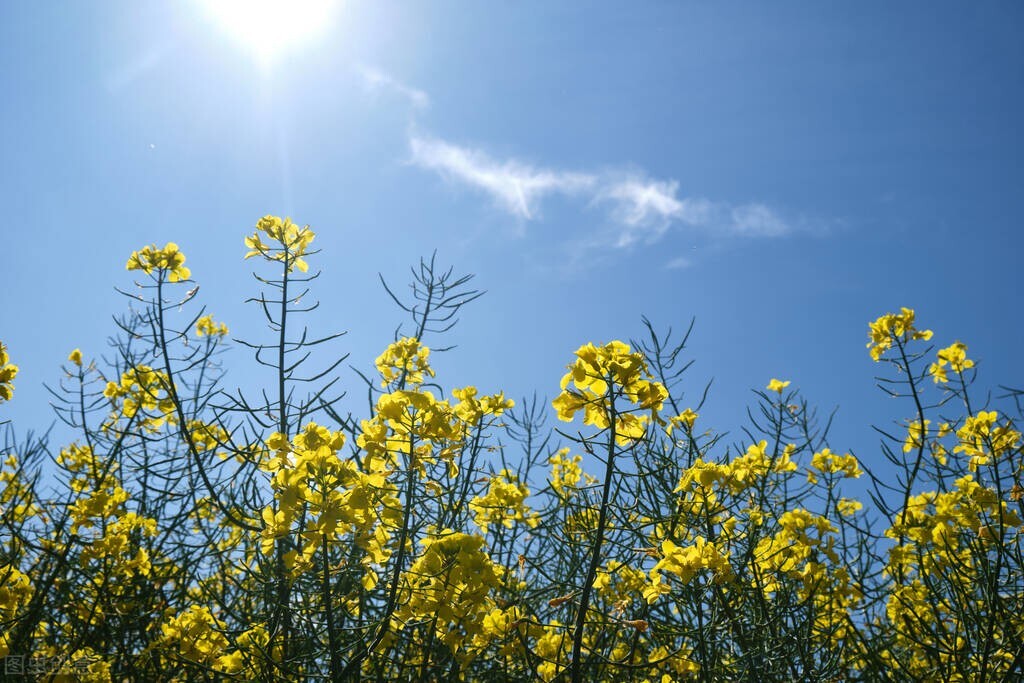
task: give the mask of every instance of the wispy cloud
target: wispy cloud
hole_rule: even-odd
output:
[[[482,151],[459,146],[437,139],[411,135],[410,139],[411,163],[432,170],[451,180],[461,182],[488,193],[499,206],[518,218],[529,220],[538,217],[540,201],[546,196],[553,194],[576,194],[590,189],[597,180],[593,175],[540,169],[515,160],[497,162]]]
[[[634,175],[630,177],[607,180],[595,198],[596,203],[611,203],[611,217],[620,227],[616,246],[625,247],[639,241],[652,242],[658,240],[674,222],[692,226],[706,226],[714,220],[715,206],[706,199],[678,196],[679,183],[675,180],[659,181]]]
[[[582,243],[586,251],[657,243],[669,231],[677,228],[709,238],[776,238],[794,232],[793,226],[774,209],[762,203],[736,204],[681,194],[678,180],[652,178],[642,169],[619,170],[613,167],[596,170],[572,171],[546,167],[512,158],[496,158],[481,148],[463,145],[419,132],[412,126],[408,137],[411,164],[436,173],[450,182],[464,185],[484,194],[500,209],[525,222],[540,220],[545,200],[556,195],[575,198],[587,209],[605,212],[606,221],[587,233]],[[426,109],[431,102],[428,94],[379,69],[364,65],[357,68],[365,88],[377,92],[387,92],[401,96],[416,110]],[[668,268],[686,268],[692,261],[682,257],[668,262]]]
[[[752,236],[776,237],[788,234],[792,228],[784,221],[770,208],[762,204],[755,203],[734,207],[730,212],[732,229],[736,234]]]
[[[415,109],[427,109],[430,104],[430,97],[423,91],[405,84],[384,71],[363,65],[356,68],[357,72],[361,78],[365,87],[372,91],[378,92],[383,91],[396,94],[408,100]]]
[[[543,200],[549,195],[558,194],[583,197],[589,206],[606,206],[614,234],[608,244],[620,248],[639,243],[655,243],[675,225],[721,237],[780,237],[792,231],[790,225],[770,207],[757,203],[733,205],[704,198],[680,196],[678,181],[650,179],[637,172],[626,174],[607,171],[595,172],[572,172],[539,167],[513,159],[496,160],[482,150],[412,133],[409,139],[412,164],[436,172],[448,180],[462,183],[482,191],[491,196],[496,205],[518,218],[529,221],[539,217]]]

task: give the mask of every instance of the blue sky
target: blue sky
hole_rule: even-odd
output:
[[[8,2],[0,5],[0,119],[5,157],[0,182],[5,208],[1,336],[21,369],[14,401],[2,409],[20,430],[46,427],[52,420],[43,383],[55,384],[71,348],[99,357],[125,302],[112,288],[132,284],[123,264],[132,249],[173,240],[182,246],[208,308],[245,339],[265,334],[257,311],[240,303],[255,292],[241,239],[264,213],[287,215],[317,231],[320,309],[310,323],[316,331],[349,330],[336,349],[367,370],[402,318],[375,281],[378,272],[400,287],[412,263],[436,249],[440,261],[473,274],[487,296],[468,309],[451,339],[459,348],[436,361],[442,384],[553,396],[566,363],[580,343],[638,336],[643,313],[660,328],[697,322],[691,340],[690,396],[714,379],[705,425],[737,434],[754,389],[784,377],[822,408],[840,407],[832,445],[876,462],[877,438],[869,427],[911,414],[874,389],[875,366],[865,351],[867,321],[901,306],[913,307],[941,346],[961,338],[980,362],[982,385],[1024,385],[1019,354],[1024,338],[1017,271],[1021,256],[1024,9],[1019,3],[594,3],[342,2],[320,34],[266,61],[226,34],[199,2]],[[260,382],[240,347],[225,359],[236,383]],[[360,396],[358,378],[346,370],[345,381]]]

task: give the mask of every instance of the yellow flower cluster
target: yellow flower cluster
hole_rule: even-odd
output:
[[[436,636],[455,653],[483,634],[486,621],[495,606],[491,593],[502,586],[503,568],[492,562],[484,548],[484,537],[446,530],[422,541],[423,549],[405,575],[396,615],[403,624],[410,625],[419,621],[429,621],[433,626]]]
[[[452,394],[459,402],[453,409],[457,417],[468,425],[478,425],[484,417],[490,415],[497,416],[514,407],[514,400],[506,399],[503,392],[477,398],[478,391],[475,387],[470,386],[460,389],[453,389]]]
[[[899,579],[889,592],[885,613],[896,634],[894,647],[881,654],[889,666],[899,666],[916,678],[927,678],[937,664],[956,667],[957,671],[980,671],[983,665],[967,648],[966,640],[954,634],[964,632],[963,609],[966,603],[968,614],[985,608],[976,598],[979,559],[1002,544],[1019,548],[1024,521],[1015,507],[1000,499],[998,492],[977,482],[971,474],[955,480],[954,489],[944,492],[930,491],[910,497],[905,513],[900,514],[885,535],[899,542],[889,550],[887,573]],[[998,647],[992,654],[990,665],[1007,672],[1012,667],[1013,651],[1019,647],[1024,618],[1016,617],[1014,623],[993,623],[989,636]]]
[[[263,526],[262,547],[264,554],[273,552],[276,539],[296,532],[301,543],[299,549],[288,552],[286,561],[296,575],[309,569],[314,555],[326,543],[336,543],[348,533],[365,553],[363,564],[367,571],[368,581],[375,582],[377,577],[370,574],[370,565],[382,565],[391,554],[386,545],[392,529],[399,523],[401,507],[387,483],[387,474],[377,461],[373,470],[361,471],[357,462],[340,458],[339,453],[345,442],[344,432],[334,432],[314,423],[310,423],[290,441],[283,434],[273,433],[266,442],[273,455],[262,467],[271,474],[271,483],[275,496],[274,503],[262,509]]]
[[[308,253],[310,245],[316,234],[307,226],[299,227],[288,218],[266,215],[258,221],[253,235],[245,238],[245,246],[249,249],[244,258],[260,255],[269,260],[283,261],[288,273],[297,268],[301,272],[308,272],[308,265],[303,257]],[[268,245],[262,241],[261,233],[276,245]]]
[[[706,462],[699,458],[683,474],[674,492],[692,491],[698,487],[709,489],[719,485],[734,493],[739,493],[756,484],[770,473],[786,473],[796,471],[798,465],[790,458],[795,447],[789,445],[774,459],[767,451],[767,441],[763,440],[755,444],[750,445],[745,453],[726,464]]]
[[[929,551],[927,561],[933,563],[951,562],[956,558],[948,553],[956,550],[961,541],[968,542],[976,538],[992,540],[981,529],[992,523],[1000,523],[1012,528],[1020,527],[1024,523],[1007,501],[1000,499],[997,491],[979,484],[972,475],[965,475],[955,481],[955,488],[947,493],[931,491],[913,496],[909,499],[907,509],[885,534],[891,538],[907,538],[918,544],[937,547]],[[890,553],[891,563],[898,564],[911,561],[914,554],[906,548],[896,547]],[[964,532],[972,532],[964,538]]]
[[[0,658],[6,657],[9,653],[9,634],[6,625],[13,623],[20,610],[28,604],[34,593],[34,589],[27,575],[19,571],[17,567],[5,563],[0,565],[0,624],[4,624],[5,628],[0,633]]]
[[[881,357],[893,344],[897,340],[904,342],[909,339],[918,340],[929,340],[932,336],[932,330],[919,330],[914,326],[915,320],[915,311],[904,307],[899,314],[885,314],[869,324],[869,332],[870,340],[867,345],[873,360],[879,361]]]
[[[963,426],[955,432],[960,442],[954,448],[954,453],[963,453],[969,457],[969,470],[975,473],[979,466],[987,464],[992,460],[1020,448],[1022,436],[1020,432],[1014,429],[1012,423],[999,425],[996,411],[979,411],[976,415],[967,417]]]
[[[584,477],[590,479],[582,470],[581,466],[582,456],[578,455],[569,458],[569,447],[561,449],[548,459],[551,466],[551,474],[550,478],[552,489],[560,495],[566,495],[576,489]]]
[[[206,336],[213,337],[225,337],[228,333],[228,326],[224,323],[216,323],[211,315],[206,315],[199,318],[196,322],[195,332],[198,337],[202,337]]]
[[[817,474],[838,474],[843,477],[854,478],[862,477],[863,473],[856,458],[852,454],[838,455],[826,447],[812,456],[811,465],[807,475],[809,483],[817,483]]]
[[[528,624],[523,618],[523,612],[519,607],[513,605],[504,607],[496,607],[484,616],[481,626],[481,632],[474,641],[474,645],[481,650],[491,644],[497,644],[499,653],[506,657],[516,655],[521,652],[521,638],[525,637],[528,630]]]
[[[913,450],[921,448],[925,445],[928,432],[931,421],[926,419],[922,423],[916,420],[908,422],[908,433],[903,444],[903,452],[908,453]]]
[[[663,673],[657,683],[675,683],[679,681],[691,680],[699,674],[701,669],[700,664],[690,658],[691,653],[684,648],[676,652],[670,651],[668,647],[663,645],[652,649],[647,658],[648,663],[655,666],[655,671],[668,669],[669,672]],[[643,679],[652,683],[649,679]]]
[[[798,577],[800,587],[797,593],[798,599],[812,605],[813,622],[810,627],[814,641],[830,648],[836,648],[840,641],[849,639],[853,632],[851,628],[851,611],[863,601],[863,592],[852,580],[846,566],[832,566],[823,562],[809,561],[799,570]]]
[[[169,242],[161,249],[152,244],[132,253],[127,262],[126,269],[130,271],[139,269],[147,274],[152,274],[154,270],[166,274],[169,282],[187,281],[191,276],[191,272],[189,268],[183,265],[186,259],[185,255],[181,252],[177,244]]]
[[[33,650],[33,658],[39,657],[43,661],[58,661],[62,663],[57,672],[37,680],[44,680],[48,683],[112,683],[110,660],[89,647],[82,647],[70,652],[66,649],[53,645],[44,645]]]
[[[552,681],[563,671],[572,642],[567,633],[564,625],[557,620],[553,620],[544,627],[542,635],[537,638],[534,647],[534,652],[541,660],[536,669],[538,677],[546,683]]]
[[[670,417],[667,422],[665,430],[670,437],[675,427],[682,427],[687,433],[691,433],[695,423],[699,415],[690,408],[686,408],[683,412],[676,416]]]
[[[102,467],[102,462],[95,456],[90,446],[73,443],[61,450],[57,458],[57,463],[66,471],[72,475],[69,482],[72,491],[78,493],[87,492],[95,488],[101,488],[109,486],[116,482],[115,476],[118,464],[113,463],[109,472]]]
[[[613,605],[618,612],[622,612],[633,600],[642,595],[644,590],[648,585],[647,576],[639,569],[631,567],[616,560],[609,560],[605,566],[598,569],[593,585],[594,591],[608,603]]]
[[[11,400],[13,393],[13,381],[19,370],[18,366],[10,363],[7,348],[3,342],[0,342],[0,403]]]
[[[484,534],[488,533],[492,525],[498,524],[511,529],[517,521],[526,522],[529,527],[534,528],[538,525],[538,517],[524,502],[530,493],[525,484],[521,484],[515,474],[503,468],[496,476],[491,477],[487,493],[481,496],[476,496],[470,500],[469,506],[474,516],[474,521]]]
[[[836,528],[828,518],[816,515],[803,508],[797,508],[783,513],[778,519],[779,531],[770,537],[759,540],[754,553],[754,563],[759,569],[763,589],[767,594],[778,590],[778,576],[785,574],[797,579],[805,569],[809,560],[818,561],[818,552],[833,563],[839,562],[834,549]]]
[[[668,394],[663,385],[652,379],[643,354],[631,351],[630,347],[620,341],[613,341],[600,347],[590,344],[582,346],[575,352],[576,360],[568,366],[568,371],[561,380],[561,393],[552,401],[560,420],[571,422],[578,411],[584,410],[584,423],[603,429],[610,428],[613,414],[616,439],[622,446],[644,436],[648,417],[628,411],[618,412],[615,408],[615,398],[623,397],[640,409],[650,411],[653,416],[660,410]]]
[[[754,569],[752,583],[769,599],[782,590],[783,579],[796,580],[798,587],[797,596],[801,601],[813,606],[810,634],[814,641],[832,647],[850,635],[850,612],[863,598],[862,592],[851,580],[848,570],[839,563],[840,559],[835,549],[837,529],[828,518],[816,515],[803,508],[796,508],[781,515],[778,520],[779,529],[774,535],[760,540],[754,550],[752,564]]]
[[[435,445],[444,445],[459,441],[465,432],[465,425],[460,422],[447,401],[437,400],[430,391],[402,391],[380,395],[376,405],[376,413],[373,419],[362,421],[362,432],[356,442],[367,454],[368,462],[380,461],[392,465],[396,453],[408,452],[411,446],[415,443],[415,463],[419,469],[435,460]],[[444,448],[441,453],[450,462],[456,454],[452,448]]]
[[[154,369],[146,365],[139,365],[123,372],[119,382],[108,381],[103,394],[115,405],[115,411],[110,420],[115,421],[121,417],[131,420],[138,417],[140,426],[150,431],[156,431],[165,423],[176,424],[175,406],[168,391],[170,382],[165,372]]]
[[[197,452],[204,452],[214,450],[219,446],[227,443],[229,436],[225,430],[219,425],[209,424],[199,420],[189,420],[187,426],[193,445]]]
[[[230,644],[223,632],[226,627],[224,623],[213,615],[208,607],[193,606],[161,624],[162,645],[173,647],[179,656],[189,661],[205,665],[223,673],[234,673],[240,664],[238,657],[226,652]]]
[[[376,368],[382,377],[381,385],[385,387],[396,381],[403,381],[410,385],[419,385],[423,383],[425,375],[433,378],[434,372],[429,364],[429,348],[421,344],[417,338],[402,338],[388,346],[382,354],[375,361]]]
[[[151,569],[151,561],[148,552],[137,544],[140,538],[156,536],[157,521],[126,510],[130,496],[122,487],[118,475],[118,463],[97,457],[90,447],[74,443],[61,450],[57,460],[59,465],[71,475],[71,487],[73,491],[85,494],[71,504],[69,511],[72,522],[71,532],[78,535],[82,543],[80,562],[83,567],[96,560],[107,563],[117,575],[129,578],[134,575],[149,576]],[[92,530],[90,535],[82,530]]]
[[[759,394],[769,426],[755,417],[749,444],[716,458],[717,434],[696,435],[694,409],[661,414],[669,395],[650,368],[664,369],[662,352],[636,352],[620,341],[579,346],[552,405],[563,422],[580,418],[607,439],[609,477],[600,491],[582,466],[584,457],[533,435],[516,419],[531,464],[551,448],[549,480],[536,504],[524,474],[506,465],[507,445],[487,434],[515,404],[501,392],[484,396],[473,385],[453,389],[448,400],[433,392],[430,350],[415,338],[401,338],[375,359],[382,387],[366,421],[344,420],[344,432],[305,420],[307,404],[295,400],[280,431],[261,436],[222,470],[203,470],[209,490],[191,491],[192,477],[172,482],[183,436],[207,461],[262,418],[253,415],[229,435],[205,397],[190,390],[187,406],[175,405],[173,380],[195,388],[194,376],[177,377],[142,364],[103,384],[114,413],[98,430],[89,427],[92,401],[79,348],[68,355],[78,374],[84,438],[63,448],[55,459],[63,492],[47,500],[36,490],[36,451],[7,456],[0,467],[0,517],[11,538],[0,546],[0,656],[8,654],[12,633],[28,634],[33,651],[58,658],[96,656],[83,681],[130,677],[124,658],[142,650],[156,662],[143,675],[248,680],[362,676],[368,680],[561,680],[580,665],[587,680],[665,683],[699,677],[800,677],[874,679],[882,668],[912,680],[1003,679],[1017,672],[1024,621],[1019,602],[1020,549],[1024,536],[1021,435],[1007,413],[970,408],[967,347],[959,341],[940,351],[928,371],[938,385],[959,374],[963,386],[922,402],[893,449],[930,449],[935,460],[896,456],[895,496],[872,498],[892,518],[880,548],[863,503],[843,496],[838,486],[865,473],[857,457],[821,446],[811,412],[780,404],[791,383],[774,377]],[[904,309],[870,323],[870,355],[875,361],[898,354],[903,382],[915,389],[929,360],[903,346],[932,335],[915,327],[914,311]],[[266,216],[246,242],[250,253],[304,272],[314,233],[285,219]],[[127,265],[162,282],[189,278],[180,250],[172,243],[134,252]],[[207,358],[228,327],[203,314],[194,331]],[[8,400],[16,371],[0,343],[0,401]],[[580,452],[601,461],[593,436],[579,436]],[[944,412],[961,398],[967,415]],[[501,465],[482,465],[490,452]],[[181,432],[156,434],[170,424]]]
[[[716,582],[728,581],[732,576],[732,571],[727,554],[720,551],[713,542],[708,541],[702,536],[697,536],[692,545],[680,546],[667,539],[662,541],[660,550],[661,558],[650,572],[650,584],[643,589],[643,595],[649,604],[653,603],[662,595],[669,593],[671,588],[663,579],[661,572],[666,572],[675,575],[683,584],[687,584],[701,571],[707,569],[711,571]]]
[[[959,375],[965,370],[974,367],[974,362],[966,357],[967,346],[959,341],[946,348],[937,351],[937,360],[929,366],[929,371],[936,383],[948,383],[947,366]]]
[[[403,453],[411,456],[412,463],[421,473],[439,458],[447,464],[450,478],[459,475],[456,459],[473,427],[482,427],[484,417],[500,415],[515,404],[500,393],[479,398],[475,387],[456,388],[452,394],[460,401],[453,406],[448,400],[438,400],[431,392],[422,390],[420,384],[425,376],[433,376],[433,371],[427,362],[429,351],[414,339],[406,339],[391,345],[377,361],[386,387],[404,376],[406,385],[411,384],[412,389],[397,389],[379,396],[372,419],[362,421],[357,443],[365,454],[365,469],[395,468],[396,454]]]
[[[8,519],[14,522],[20,522],[36,514],[39,510],[34,501],[34,496],[30,486],[20,476],[18,459],[16,455],[11,454],[3,461],[3,465],[0,469],[0,518]]]

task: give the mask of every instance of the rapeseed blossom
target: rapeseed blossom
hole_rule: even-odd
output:
[[[656,416],[668,395],[666,388],[652,378],[643,354],[632,351],[629,346],[619,341],[614,341],[599,347],[589,344],[580,347],[575,353],[577,360],[568,366],[568,371],[561,380],[561,392],[552,403],[560,420],[570,422],[581,409],[584,413],[584,423],[604,430],[612,426],[613,415],[616,440],[621,446],[641,438],[645,431],[649,415],[637,415],[628,409],[618,410],[615,405],[616,398],[623,398],[640,410],[649,411],[650,416]]]
[[[883,450],[898,471],[889,481],[868,469],[877,460],[831,449],[811,411],[778,403],[792,383],[773,377],[759,395],[757,418],[727,441],[687,407],[662,350],[616,342],[578,347],[551,408],[563,422],[581,416],[597,435],[546,430],[541,412],[519,411],[501,390],[487,395],[470,384],[444,393],[423,339],[399,337],[377,357],[364,419],[336,410],[321,386],[301,401],[295,374],[285,371],[266,402],[224,401],[207,371],[228,326],[198,313],[165,324],[175,344],[160,348],[159,314],[130,319],[112,370],[71,351],[61,414],[81,434],[60,449],[11,441],[0,464],[0,657],[28,650],[59,663],[79,663],[77,679],[92,681],[163,678],[434,680],[581,680],[668,683],[701,677],[869,681],[891,673],[912,680],[1004,680],[1019,674],[1024,608],[1019,593],[1024,522],[1021,437],[1017,407],[969,391],[976,366],[959,340],[926,359],[930,331],[918,329],[912,309],[870,323],[870,356],[897,362],[899,385],[922,399]],[[267,216],[246,241],[251,253],[281,263],[286,273],[306,270],[313,234],[288,220]],[[128,267],[151,275],[157,284],[190,278],[179,248],[172,243],[133,252]],[[0,343],[0,401],[9,399],[16,369]],[[878,486],[872,500],[847,497],[849,480],[865,477]],[[153,287],[148,312],[176,313]],[[607,466],[601,481],[583,471],[595,461]],[[41,477],[41,461],[54,468],[54,477]]]
[[[165,273],[169,282],[176,282],[190,280],[191,272],[189,268],[183,265],[186,259],[175,242],[168,242],[162,249],[152,244],[132,253],[127,262],[126,269],[130,271],[135,270],[140,270],[147,274],[151,274],[155,271]]]
[[[307,226],[300,227],[292,222],[290,218],[284,218],[268,215],[260,219],[257,223],[255,232],[244,239],[245,245],[249,250],[243,258],[260,255],[269,260],[282,261],[286,266],[286,271],[290,273],[295,269],[304,272],[308,272],[308,264],[304,258],[309,252],[310,245],[316,234]],[[270,240],[270,244],[263,242],[263,236]]]
[[[957,341],[952,345],[937,352],[937,360],[929,366],[929,371],[936,384],[948,382],[947,366],[959,375],[966,370],[974,367],[974,362],[966,356],[967,345]]]
[[[215,322],[212,315],[206,315],[201,317],[196,321],[195,330],[196,336],[201,337],[224,337],[229,333],[227,325],[223,322],[219,323]]]
[[[11,400],[13,393],[13,381],[19,370],[18,366],[11,364],[7,349],[3,342],[0,342],[0,403]]]
[[[915,312],[911,309],[903,307],[900,314],[887,313],[869,324],[869,334],[870,340],[867,345],[873,360],[879,361],[884,353],[891,348],[894,342],[904,343],[908,340],[930,340],[933,334],[931,330],[918,330],[915,326]]]

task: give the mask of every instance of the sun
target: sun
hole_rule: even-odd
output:
[[[210,17],[233,39],[252,52],[263,61],[269,61],[285,51],[310,41],[328,27],[338,0],[200,0]]]

